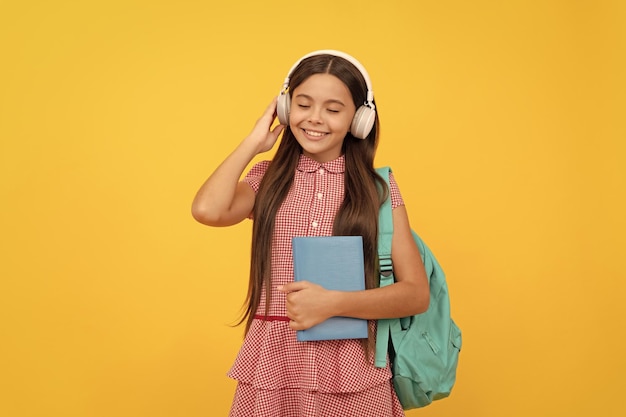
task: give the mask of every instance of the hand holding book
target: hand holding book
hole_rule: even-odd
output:
[[[286,294],[286,300],[287,314],[290,320],[290,327],[294,330],[302,330],[310,328],[332,317],[333,296],[330,291],[317,284],[307,281],[295,281],[276,288]]]

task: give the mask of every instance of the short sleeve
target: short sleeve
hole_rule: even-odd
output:
[[[251,188],[255,191],[255,193],[259,191],[260,184],[270,163],[271,162],[266,160],[255,164],[246,175],[243,180],[245,182],[249,184]]]
[[[398,186],[395,180],[394,176],[392,172],[390,172],[389,175],[390,192],[392,209],[395,209],[396,207],[403,206],[404,202]]]

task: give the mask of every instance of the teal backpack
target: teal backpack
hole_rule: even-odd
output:
[[[456,379],[456,371],[462,339],[460,330],[451,318],[450,311],[450,303],[445,275],[431,251],[413,230],[413,236],[421,254],[429,281],[430,293],[430,303],[427,311],[415,316],[397,319],[384,319],[378,320],[375,363],[376,367],[385,367],[388,353],[396,394],[405,410],[426,406],[434,401],[449,396]],[[391,201],[389,196],[379,211],[379,233],[378,246],[380,270],[380,288],[394,283],[393,269],[391,259],[391,243],[393,232]],[[389,183],[389,167],[376,169],[378,173]]]

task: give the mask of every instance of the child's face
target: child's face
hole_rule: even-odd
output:
[[[305,155],[319,162],[327,162],[340,156],[344,138],[349,130],[356,110],[349,89],[339,78],[329,74],[314,74],[301,83],[291,94],[291,100],[289,123],[296,139],[301,146]]]

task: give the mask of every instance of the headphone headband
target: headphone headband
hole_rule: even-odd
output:
[[[367,88],[367,97],[365,105],[373,109],[375,108],[373,101],[373,91],[369,75],[365,68],[357,59],[346,53],[336,50],[326,49],[328,50],[318,50],[307,54],[300,58],[290,69],[283,83],[280,94],[284,93],[288,87],[291,76],[293,72],[302,61],[307,58],[318,55],[330,55],[342,58],[348,61],[356,67],[362,75],[365,81]]]

